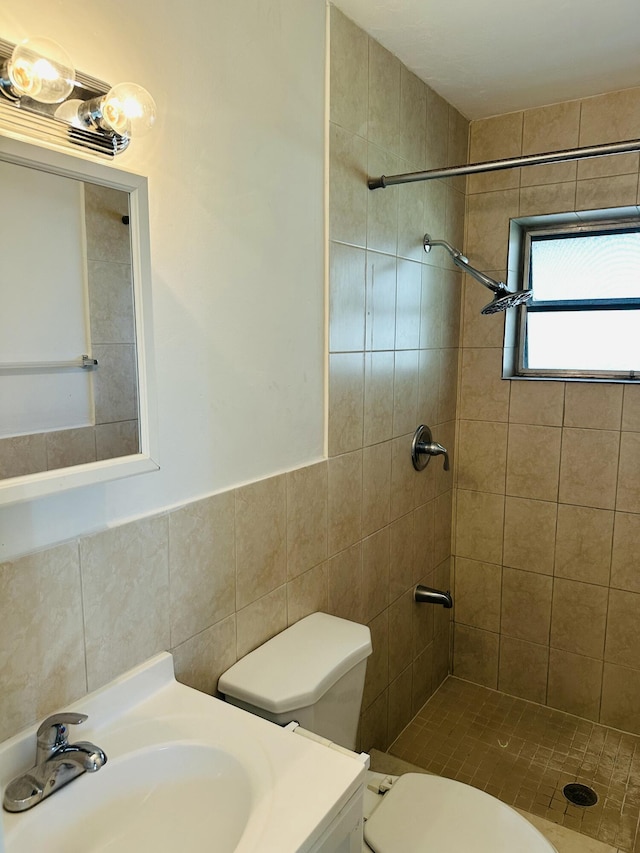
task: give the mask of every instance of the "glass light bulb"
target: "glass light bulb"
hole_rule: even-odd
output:
[[[73,90],[75,83],[75,71],[70,58],[64,49],[54,41],[44,38],[28,39],[16,46],[8,63],[8,75],[14,90],[17,94],[29,97],[43,103],[53,104],[63,102]]]
[[[123,136],[142,136],[152,128],[156,117],[156,106],[154,100],[147,90],[134,83],[120,83],[113,87],[106,95],[101,105],[102,122],[118,135]]]

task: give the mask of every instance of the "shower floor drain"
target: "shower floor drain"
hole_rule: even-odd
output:
[[[572,783],[567,785],[563,789],[563,793],[567,800],[571,803],[578,806],[587,807],[595,805],[598,800],[597,795],[593,789],[585,785],[577,783]]]

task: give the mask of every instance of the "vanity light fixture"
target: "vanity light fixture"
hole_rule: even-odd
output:
[[[45,136],[51,141],[73,147],[82,146],[96,153],[112,156],[125,150],[133,136],[140,136],[152,129],[156,116],[156,107],[152,96],[142,87],[134,83],[121,83],[112,87],[103,81],[75,71],[70,58],[60,45],[46,38],[33,38],[16,45],[0,39],[0,125],[22,134]]]

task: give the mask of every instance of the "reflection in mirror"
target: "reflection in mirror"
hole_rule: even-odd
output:
[[[0,162],[0,184],[5,212],[0,267],[0,289],[4,306],[0,316],[0,480],[141,453],[138,401],[138,367],[130,226],[129,192],[8,162]]]
[[[0,285],[4,309],[0,314],[0,506],[157,470],[157,431],[147,179],[142,176],[6,136],[0,131],[0,188],[4,205],[3,240],[0,250]]]

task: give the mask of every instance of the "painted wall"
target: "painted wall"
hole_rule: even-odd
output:
[[[640,548],[640,386],[635,385],[501,380],[503,315],[480,316],[487,292],[471,280],[465,281],[457,486],[454,673],[467,679],[622,729],[640,732],[640,584],[637,565]],[[473,264],[497,278],[505,274],[509,217],[637,205],[639,154],[632,154],[476,176],[469,178],[465,249]],[[471,162],[636,138],[640,133],[640,89],[634,89],[473,122],[470,134]]]
[[[38,0],[27,7],[0,9],[0,34],[11,42],[42,33],[64,44],[79,69],[111,82],[133,79],[148,88],[157,100],[159,119],[153,133],[134,144],[114,165],[148,175],[150,187],[154,311],[161,454],[159,472],[9,508],[0,513],[0,557],[6,559],[138,516],[317,460],[323,455],[324,321],[323,238],[325,7],[323,0],[301,4],[290,0],[224,0],[178,8],[164,0],[118,0],[107,7],[67,0],[52,4]]]

